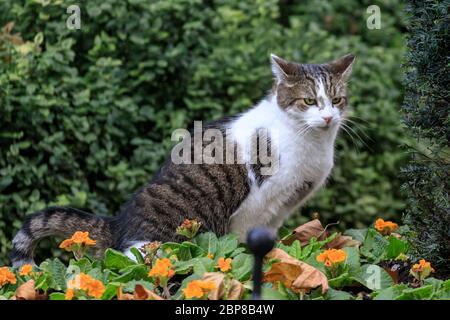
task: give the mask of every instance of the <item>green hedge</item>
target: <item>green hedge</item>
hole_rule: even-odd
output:
[[[408,40],[407,76],[405,80],[406,90],[405,100],[403,106],[404,120],[410,131],[420,142],[420,146],[416,148],[410,148],[411,154],[411,162],[402,170],[406,181],[403,187],[408,194],[406,221],[410,226],[415,238],[412,244],[417,256],[425,257],[436,265],[442,275],[450,276],[450,151],[450,125],[449,90],[450,82],[448,74],[450,42],[449,30],[450,26],[450,19],[448,13],[450,1],[408,1],[408,11],[411,28],[411,34]]]
[[[184,0],[149,1],[143,0],[122,0],[86,1],[81,4],[82,30],[68,30],[66,8],[72,1],[46,1],[19,0],[0,2],[0,26],[14,20],[15,26],[12,31],[4,29],[0,37],[0,196],[0,264],[6,263],[11,238],[27,214],[53,204],[76,206],[100,214],[113,214],[137,187],[146,182],[162,162],[171,145],[170,136],[172,129],[189,126],[194,119],[209,120],[244,110],[259,100],[271,86],[269,52],[299,61],[322,62],[353,51],[358,57],[351,86],[351,101],[358,125],[352,128],[363,138],[364,143],[343,134],[338,139],[336,168],[329,184],[304,210],[304,215],[317,210],[326,222],[341,220],[344,227],[368,225],[379,215],[388,218],[397,216],[404,206],[397,174],[406,156],[399,148],[405,141],[398,112],[401,101],[400,66],[403,54],[403,27],[399,14],[403,8],[398,1],[381,2],[382,30],[367,30],[366,23],[368,1],[346,0],[336,4],[329,1],[261,1],[219,0],[214,1]],[[296,225],[302,218],[294,218],[289,224]],[[20,45],[20,37],[26,42]]]

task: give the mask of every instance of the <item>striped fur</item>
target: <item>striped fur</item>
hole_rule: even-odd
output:
[[[203,231],[209,230],[221,235],[231,232],[238,234],[243,241],[249,228],[258,225],[265,225],[277,229],[290,214],[310,197],[324,184],[333,167],[334,143],[340,125],[344,118],[347,105],[346,86],[354,56],[348,55],[330,63],[316,65],[291,63],[273,55],[272,64],[275,81],[271,94],[250,110],[242,114],[211,123],[203,129],[214,128],[220,129],[230,140],[237,157],[234,162],[223,164],[174,164],[169,157],[148,184],[137,190],[115,217],[109,218],[92,215],[76,209],[56,207],[44,210],[28,217],[14,239],[11,260],[15,266],[31,262],[33,258],[33,251],[38,241],[44,237],[57,235],[67,237],[77,230],[89,231],[92,239],[97,240],[95,255],[100,255],[108,246],[123,251],[134,245],[155,240],[162,241],[178,241],[175,231],[185,218],[200,220]],[[271,175],[263,175],[261,163],[250,163],[253,136],[259,129],[266,129],[269,134],[263,137],[278,155],[273,162],[280,168]],[[333,97],[340,97],[339,103],[333,104]],[[308,103],[312,98],[315,104]],[[327,117],[332,120],[325,123]]]

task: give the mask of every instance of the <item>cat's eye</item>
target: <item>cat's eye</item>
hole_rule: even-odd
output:
[[[340,104],[343,100],[343,98],[341,97],[336,97],[332,99],[332,103],[335,105]]]
[[[316,104],[316,100],[311,98],[304,98],[303,100],[306,105],[314,105]]]

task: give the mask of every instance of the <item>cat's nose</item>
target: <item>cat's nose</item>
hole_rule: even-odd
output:
[[[332,116],[328,116],[326,117],[322,117],[326,124],[328,125],[331,121],[333,118]]]

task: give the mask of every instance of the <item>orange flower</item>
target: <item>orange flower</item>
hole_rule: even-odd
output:
[[[212,290],[214,290],[216,287],[213,281],[198,280],[194,280],[190,282],[189,282],[186,287],[183,291],[186,298],[189,299],[196,298],[200,299],[202,298]]]
[[[327,267],[334,267],[334,266],[343,262],[346,260],[347,256],[346,252],[340,249],[329,249],[317,255],[316,259],[318,262],[322,262]]]
[[[20,273],[18,273],[22,276],[26,276],[29,275],[32,271],[32,265],[30,264],[26,264],[22,266],[20,270]]]
[[[232,259],[230,258],[225,259],[221,257],[222,258],[219,258],[216,268],[219,268],[221,272],[226,272],[232,269],[231,268]]]
[[[1,287],[9,283],[10,284],[15,284],[17,281],[16,276],[10,271],[8,267],[1,267],[0,270],[0,287]]]
[[[72,300],[74,296],[74,290],[69,288],[69,290],[68,288],[65,294],[65,300]]]
[[[66,250],[67,251],[72,251],[72,247],[75,243],[75,245],[84,246],[88,246],[95,245],[96,241],[92,239],[89,238],[89,232],[76,231],[72,236],[71,238],[65,240],[61,243],[59,247]]]
[[[430,262],[428,262],[424,259],[420,259],[419,263],[413,265],[410,271],[411,274],[417,279],[421,281],[428,277],[431,273],[436,271],[432,268],[432,267]]]
[[[170,278],[175,274],[175,270],[171,269],[172,265],[171,261],[167,258],[161,258],[163,259],[158,259],[153,267],[150,271],[148,275],[149,277],[164,278]]]
[[[103,284],[100,280],[94,279],[92,279],[86,284],[86,288],[87,294],[95,298],[100,299],[103,294],[105,290],[105,288]]]
[[[398,224],[394,223],[390,221],[384,221],[384,220],[380,218],[378,219],[377,219],[374,226],[377,231],[384,235],[389,235],[399,227]]]
[[[84,273],[80,273],[73,279],[69,281],[68,286],[68,291],[66,295],[73,297],[74,290],[82,290],[86,292],[90,296],[95,298],[99,298],[103,295],[105,288],[103,284],[100,280],[95,279],[88,275]],[[73,292],[69,292],[70,288]]]
[[[214,255],[212,253],[208,253],[207,256],[209,259],[214,259]]]

